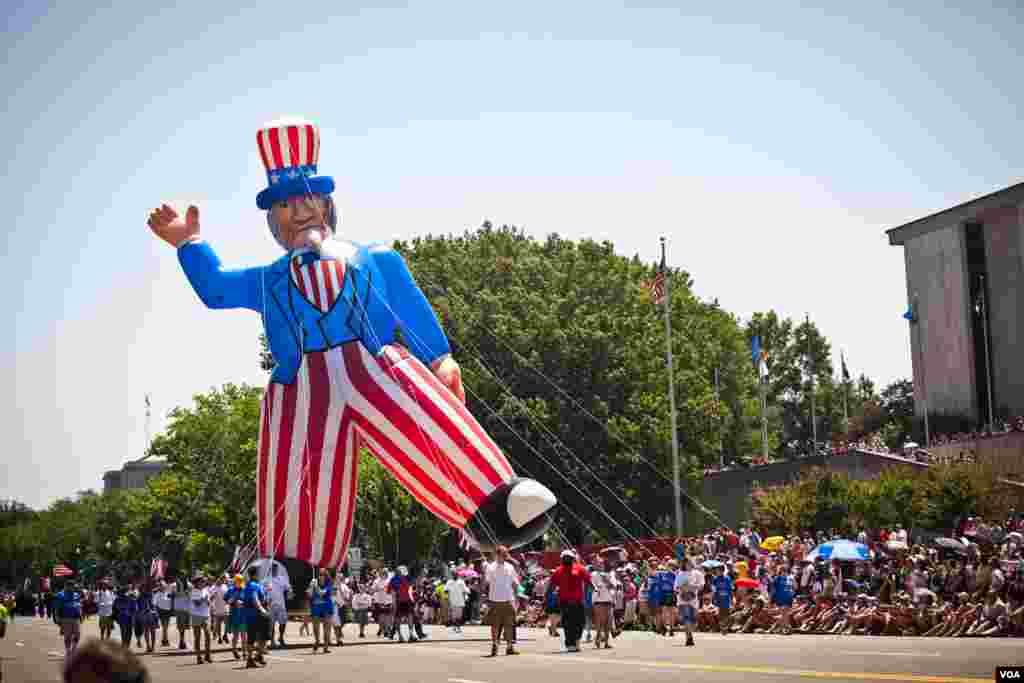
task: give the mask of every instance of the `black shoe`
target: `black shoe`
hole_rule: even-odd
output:
[[[695,644],[692,638],[687,638],[685,645],[686,646],[694,646]]]

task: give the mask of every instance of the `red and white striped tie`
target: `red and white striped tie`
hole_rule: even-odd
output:
[[[302,263],[312,255],[304,254],[293,258],[291,265],[291,276],[294,283],[303,297],[309,302],[325,313],[331,309],[341,293],[344,283],[345,266],[344,262],[336,260],[316,259],[304,264]]]

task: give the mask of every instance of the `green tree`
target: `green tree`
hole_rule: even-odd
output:
[[[556,524],[572,538],[621,538],[621,526],[634,535],[648,535],[668,529],[672,520],[671,457],[663,318],[639,284],[654,275],[654,267],[615,254],[610,242],[572,241],[553,235],[534,241],[517,228],[486,223],[480,230],[457,237],[426,237],[396,244],[442,321],[464,373],[469,406],[519,470],[548,484],[564,504],[556,513]],[[713,302],[698,300],[687,272],[673,269],[669,274],[672,291],[673,351],[681,454],[691,477],[719,461],[723,450],[730,461],[751,447],[754,379],[746,338],[736,319]],[[715,402],[715,366],[721,377],[721,395]]]

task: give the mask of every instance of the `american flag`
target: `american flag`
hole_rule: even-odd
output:
[[[661,305],[665,302],[666,290],[665,283],[666,273],[664,259],[659,267],[657,274],[653,279],[644,281],[643,286],[649,291],[655,305]]]

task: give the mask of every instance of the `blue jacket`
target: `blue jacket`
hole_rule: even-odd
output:
[[[267,266],[233,270],[224,269],[214,250],[205,241],[184,244],[178,251],[179,261],[191,285],[205,305],[213,309],[245,308],[262,314],[265,333],[276,365],[270,381],[286,384],[294,382],[305,352],[323,351],[357,339],[375,356],[383,346],[394,342],[396,328],[400,329],[410,352],[426,365],[451,351],[449,343],[431,306],[413,278],[400,254],[389,248],[340,242],[341,247],[347,251],[344,283],[341,296],[331,310],[324,313],[303,298],[289,275],[292,252]]]

